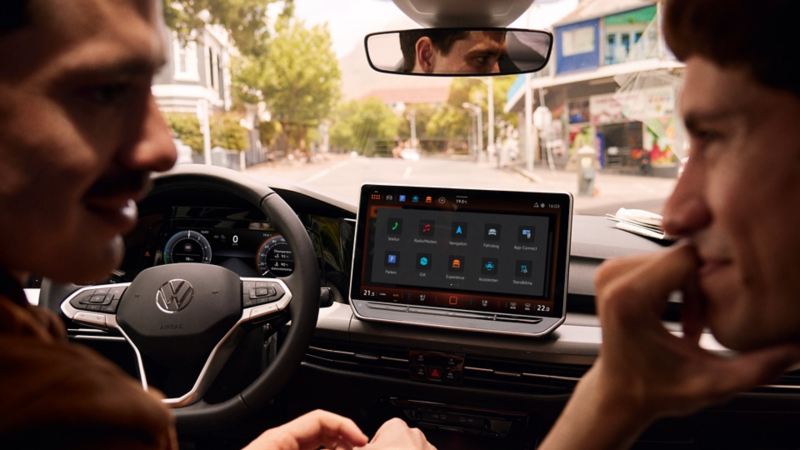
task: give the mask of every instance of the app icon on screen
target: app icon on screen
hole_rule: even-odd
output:
[[[481,270],[483,274],[490,275],[496,275],[498,268],[498,262],[497,258],[483,258],[481,265]]]
[[[535,234],[535,228],[532,226],[523,226],[519,228],[518,241],[522,243],[531,242],[534,240]]]
[[[418,269],[425,270],[429,270],[432,263],[431,254],[423,253],[419,253],[421,254],[417,254],[416,265]]]
[[[450,256],[448,265],[449,271],[454,272],[459,272],[463,271],[464,265],[464,258],[461,256]]]
[[[501,226],[498,224],[486,224],[485,227],[484,239],[488,241],[496,241],[500,239]]]
[[[400,194],[398,198],[398,201],[401,202],[406,202],[406,195],[404,194]]]
[[[413,197],[412,195],[412,203],[418,203],[419,201],[419,197],[418,195],[414,195]]]
[[[419,234],[424,237],[431,236],[434,234],[435,225],[435,221],[431,220],[422,220],[419,224]]]
[[[529,260],[517,260],[515,266],[515,274],[517,277],[526,278],[530,277],[532,274],[532,262]]]
[[[466,240],[467,236],[467,222],[453,222],[451,225],[451,238],[454,240],[460,240],[458,241]]]
[[[400,235],[402,232],[402,218],[389,218],[387,225],[387,233],[390,235]]]
[[[388,267],[394,267],[398,266],[399,262],[399,254],[396,252],[392,251],[388,251],[387,253],[386,251],[385,265]]]

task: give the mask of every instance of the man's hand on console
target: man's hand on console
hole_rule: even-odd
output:
[[[333,450],[350,450],[355,447],[364,445],[368,442],[368,438],[352,420],[323,410],[316,410],[278,427],[267,430],[243,450],[316,450],[322,447]]]

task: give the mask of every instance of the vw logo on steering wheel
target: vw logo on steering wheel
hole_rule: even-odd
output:
[[[161,286],[156,294],[156,306],[163,312],[169,314],[173,314],[186,308],[193,298],[194,290],[192,286],[188,281],[181,279],[174,279],[165,283]]]

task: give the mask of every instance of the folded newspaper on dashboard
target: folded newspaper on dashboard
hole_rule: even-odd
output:
[[[606,214],[606,217],[615,222],[615,227],[622,230],[655,240],[662,244],[669,244],[675,241],[675,239],[666,235],[662,227],[662,215],[645,210],[620,208],[615,214]]]

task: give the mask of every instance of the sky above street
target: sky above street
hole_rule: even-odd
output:
[[[371,32],[402,28],[414,28],[418,26],[397,8],[391,0],[295,0],[295,15],[311,25],[327,23],[333,39],[335,53],[340,58],[351,52],[355,46],[362,45],[364,36]],[[511,26],[527,28],[547,28],[555,21],[567,14],[577,6],[578,0],[537,0],[528,12],[514,22]]]

